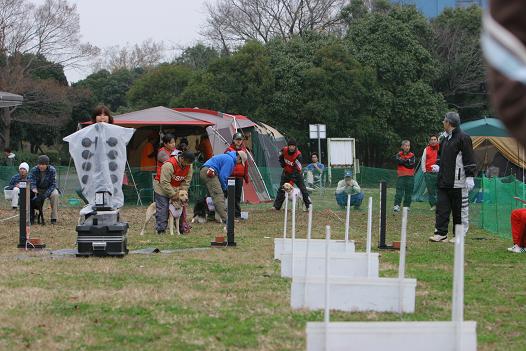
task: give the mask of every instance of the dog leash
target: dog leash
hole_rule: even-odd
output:
[[[19,216],[17,213],[16,215],[3,219],[0,220],[0,222],[2,222],[15,218]]]
[[[324,211],[332,215],[342,223],[344,222],[343,219],[340,218],[335,212],[330,209],[326,209],[326,211]]]

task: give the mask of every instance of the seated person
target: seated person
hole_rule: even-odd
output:
[[[176,156],[183,152],[188,151],[189,143],[187,138],[185,137],[181,137],[178,145],[173,149],[171,154],[172,156]]]
[[[16,156],[9,148],[5,148],[4,150],[5,158],[6,156],[5,162],[6,166],[14,166],[16,161]]]
[[[520,208],[512,211],[510,220],[512,229],[512,237],[514,245],[507,250],[514,253],[526,253],[526,208]]]
[[[321,187],[321,179],[325,168],[322,163],[318,162],[319,158],[317,153],[312,153],[311,158],[312,163],[308,164],[305,168],[306,178],[307,187],[313,188],[315,184]]]
[[[52,212],[51,215],[51,224],[57,224],[57,219],[58,203],[59,193],[56,182],[56,170],[53,166],[49,165],[50,161],[48,155],[39,155],[37,162],[37,166],[33,167],[30,172],[29,177],[31,181],[31,190],[35,193],[35,197],[42,201],[49,197]]]
[[[340,207],[345,208],[347,204],[347,195],[351,194],[350,205],[357,209],[359,208],[364,198],[364,194],[361,189],[356,180],[352,179],[352,171],[345,171],[344,178],[338,182],[335,194],[337,203]]]
[[[18,209],[19,197],[20,190],[18,186],[20,181],[25,181],[29,180],[28,178],[29,166],[26,162],[22,162],[19,166],[18,174],[14,175],[11,179],[9,185],[4,188],[5,197],[7,200],[11,200],[11,205],[13,209]]]

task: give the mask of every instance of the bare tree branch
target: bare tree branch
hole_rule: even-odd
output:
[[[287,40],[295,35],[302,35],[309,31],[329,31],[334,32],[339,31],[339,27],[342,23],[340,12],[347,2],[346,0],[219,0],[216,4],[206,3],[208,13],[207,26],[201,34],[208,39],[225,50],[229,50],[249,40],[255,40],[266,42],[277,37]]]
[[[92,65],[93,71],[98,71],[102,69],[105,69],[111,72],[121,69],[149,68],[159,64],[165,56],[165,51],[167,51],[163,42],[156,42],[151,39],[148,39],[142,43],[133,45],[128,44],[122,47],[116,46],[105,48],[99,56],[94,61]]]

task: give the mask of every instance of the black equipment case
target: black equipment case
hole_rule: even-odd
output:
[[[128,253],[127,244],[127,237],[128,223],[118,221],[118,217],[115,212],[111,213],[99,210],[97,214],[91,216],[81,224],[76,226],[77,236],[78,257],[87,256],[115,256],[122,257]],[[117,221],[112,221],[113,216]]]

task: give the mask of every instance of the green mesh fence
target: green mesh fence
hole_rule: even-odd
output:
[[[504,237],[511,237],[510,213],[513,209],[521,208],[525,205],[513,197],[518,197],[526,200],[526,185],[513,176],[501,178],[488,178],[484,177],[475,179],[475,188],[470,194],[470,224]],[[145,205],[153,202],[153,188],[152,184],[154,173],[142,171],[138,168],[126,169],[127,184],[122,185],[126,204],[137,204],[141,202]],[[58,166],[57,171],[57,183],[63,199],[62,204],[67,205],[74,204],[78,206],[78,201],[68,201],[72,199],[79,199],[80,184],[74,167]],[[386,181],[390,189],[395,187],[397,177],[395,169],[386,169],[367,167],[362,166],[359,173],[354,176],[362,188],[377,189],[380,181]],[[334,190],[338,181],[344,178],[345,168],[332,168],[330,178],[327,168],[322,176],[321,193],[333,202]],[[259,169],[268,190],[273,199],[276,195],[282,170],[281,168],[261,167]],[[194,202],[206,195],[206,188],[200,184],[199,174],[200,164],[194,164],[194,172],[190,190],[190,201]],[[7,166],[0,166],[0,186],[6,186],[13,175],[17,173],[17,167]],[[425,186],[416,176],[413,201],[427,201]]]
[[[140,168],[131,168],[131,172],[127,167],[125,174],[125,180],[122,188],[126,204],[138,204],[142,202],[143,206],[153,202],[153,178],[156,173],[149,171],[141,171]],[[70,199],[80,200],[79,192],[81,187],[74,167],[59,166],[55,167],[57,171],[57,184],[63,199],[62,204],[69,205]],[[195,202],[196,200],[205,196],[207,192],[200,183],[199,178],[199,172],[200,164],[194,164],[194,171],[191,185],[189,193],[191,202]],[[0,166],[0,186],[3,187],[7,186],[12,176],[18,172],[17,167],[4,166]],[[76,206],[78,205],[78,201],[70,201]]]
[[[480,226],[489,231],[505,237],[511,237],[511,230],[510,215],[512,210],[523,207],[523,203],[514,199],[515,196],[525,200],[526,192],[526,187],[524,183],[519,181],[513,176],[499,178],[482,178],[482,185],[479,197],[481,198],[480,219]]]

